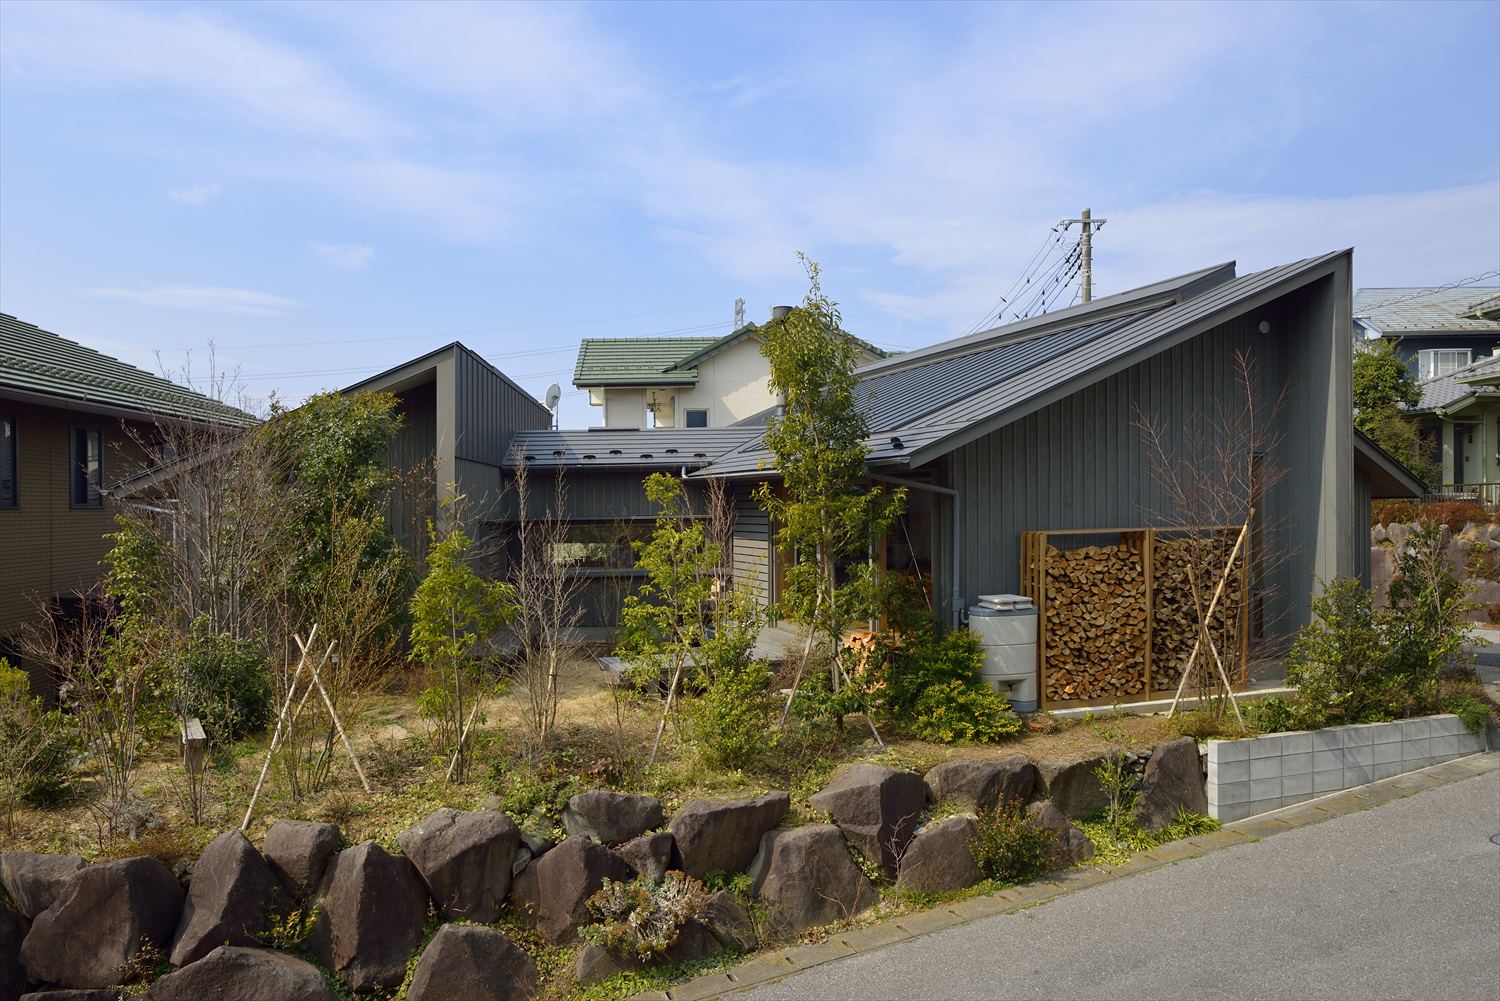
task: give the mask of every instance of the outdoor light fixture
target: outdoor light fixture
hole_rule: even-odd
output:
[[[1258,330],[1262,335],[1270,333],[1271,325],[1268,320],[1261,320],[1258,324]]]

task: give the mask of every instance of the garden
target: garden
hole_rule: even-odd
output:
[[[32,982],[166,998],[241,995],[274,982],[279,997],[623,997],[772,946],[1011,885],[1075,864],[1116,864],[1165,841],[1211,830],[1199,741],[1454,711],[1475,727],[1495,708],[1463,670],[1470,603],[1434,527],[1404,538],[1385,608],[1354,581],[1330,581],[1287,659],[1296,694],[1235,705],[1203,662],[1205,698],[1185,716],[1020,716],[978,677],[984,654],[973,636],[935,620],[928,581],[881,575],[867,556],[906,498],[867,481],[850,342],[811,265],[806,302],[764,331],[773,383],[788,403],[766,432],[783,481],[756,494],[794,560],[776,609],[737,589],[731,567],[732,506],[713,482],[692,494],[677,477],[655,474],[642,485],[658,512],[652,531],[633,545],[643,584],[625,600],[618,637],[607,645],[577,640],[579,582],[568,566],[561,480],[538,516],[526,468],[516,476],[519,521],[499,538],[479,515],[480,499],[446,494],[417,553],[403,548],[390,512],[421,509],[409,499],[438,496],[430,471],[391,472],[384,463],[399,424],[393,396],[324,394],[239,436],[209,428],[163,429],[158,492],[121,505],[102,584],[63,610],[50,607],[19,640],[20,654],[58,682],[55,709],[31,695],[29,674],[0,663],[0,882],[7,896],[0,946],[18,958],[0,992]],[[768,614],[798,625],[803,644],[773,663],[755,654]],[[605,653],[629,666],[618,674],[600,669]],[[874,620],[882,626],[849,643],[852,628]]]

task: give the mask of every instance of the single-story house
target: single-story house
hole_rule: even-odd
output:
[[[917,572],[934,583],[937,611],[951,622],[979,594],[1020,592],[1022,533],[1041,530],[1110,529],[1145,525],[1163,504],[1136,421],[1142,415],[1160,418],[1177,431],[1235,398],[1235,352],[1252,356],[1266,407],[1285,391],[1273,461],[1289,474],[1259,501],[1263,537],[1252,542],[1288,553],[1264,583],[1282,606],[1262,617],[1290,631],[1306,622],[1317,581],[1364,572],[1370,497],[1420,493],[1420,484],[1367,441],[1357,444],[1351,422],[1350,251],[1340,251],[1244,275],[1225,263],[1038,317],[871,362],[859,369],[861,406],[868,422],[869,478],[908,487],[909,515],[886,542],[885,565]],[[718,476],[731,484],[741,517],[734,538],[735,573],[765,602],[777,598],[782,569],[769,523],[748,498],[756,482],[775,478],[774,458],[752,429],[676,429],[672,433],[613,430],[521,432],[515,442],[532,463],[566,469],[570,517],[582,524],[639,522],[651,516],[636,484],[648,467],[673,469],[690,482]]]

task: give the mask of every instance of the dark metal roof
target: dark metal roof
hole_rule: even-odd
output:
[[[63,402],[132,414],[178,420],[199,420],[246,427],[257,422],[252,415],[134,366],[0,312],[0,389]]]
[[[1348,251],[1340,251],[1235,278],[1230,265],[1207,269],[1067,311],[1042,324],[1028,321],[862,367],[861,406],[874,433],[866,440],[870,462],[917,465],[1019,417],[1045,396],[1064,394],[1091,382],[1095,373],[1169,346],[1199,327],[1216,322],[1249,301],[1320,270]],[[775,461],[758,437],[720,458],[696,476],[739,476],[772,469]]]
[[[860,406],[871,430],[885,430],[919,423],[922,418],[933,416],[932,424],[954,423],[941,415],[951,407],[961,406],[984,392],[1032,368],[1133,323],[1162,307],[1128,313],[1020,340],[1005,341],[993,347],[942,357],[928,364],[901,368],[887,375],[879,374],[862,380],[859,386]]]
[[[1426,495],[1427,485],[1398,460],[1363,433],[1356,429],[1353,434],[1354,455],[1356,469],[1364,473],[1370,486],[1371,496],[1376,499],[1419,497]]]
[[[697,468],[761,435],[763,427],[674,429],[658,428],[640,430],[604,429],[567,430],[521,430],[512,438],[512,452],[504,464],[508,469],[517,466],[517,455],[532,467],[553,468],[560,466],[571,468]]]

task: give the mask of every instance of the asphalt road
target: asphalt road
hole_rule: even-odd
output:
[[[1500,772],[1492,772],[1367,810],[1097,886],[1019,913],[997,916],[821,966],[735,997],[757,999],[1187,999],[1500,999],[1500,847],[1489,840],[1500,831]]]

